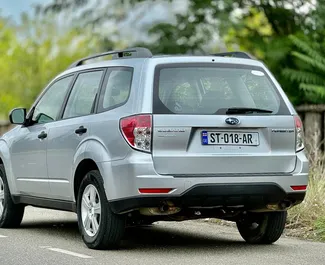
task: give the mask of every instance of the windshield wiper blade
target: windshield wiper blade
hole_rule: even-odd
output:
[[[226,114],[239,114],[256,113],[272,113],[273,111],[265,109],[253,108],[237,107],[239,108],[233,107],[235,108],[228,108],[226,112]]]

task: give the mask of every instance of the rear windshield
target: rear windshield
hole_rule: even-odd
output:
[[[228,108],[253,108],[266,109],[273,112],[268,114],[281,114],[286,108],[275,86],[262,68],[245,66],[240,65],[227,67],[213,64],[205,65],[170,65],[160,66],[156,67],[155,80],[154,107],[154,113],[167,114],[225,114]]]

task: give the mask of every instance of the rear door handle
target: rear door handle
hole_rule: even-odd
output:
[[[39,139],[43,139],[47,138],[47,133],[44,131],[42,131],[38,136]]]
[[[75,130],[75,133],[79,135],[81,135],[87,132],[87,128],[86,128],[82,126],[79,127],[79,128]]]

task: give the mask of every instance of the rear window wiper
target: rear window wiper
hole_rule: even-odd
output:
[[[228,108],[226,112],[226,114],[240,114],[257,113],[272,113],[273,111],[265,109],[253,108],[237,107],[239,108],[233,107],[235,108]]]

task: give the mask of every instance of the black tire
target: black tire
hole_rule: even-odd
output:
[[[4,166],[0,163],[0,184],[1,186],[3,182],[3,187],[0,187],[0,192],[3,188],[4,192],[3,207],[2,215],[0,211],[0,228],[14,228],[19,227],[22,221],[24,213],[25,206],[20,204],[15,204],[12,199],[7,180]]]
[[[82,181],[78,194],[77,204],[78,226],[84,242],[88,248],[93,249],[115,249],[119,247],[122,238],[124,234],[126,223],[126,219],[125,215],[118,215],[113,213],[109,205],[105,192],[102,178],[98,170],[93,170],[88,172]],[[91,236],[87,233],[82,220],[82,198],[85,190],[89,185],[93,185],[97,190],[100,201],[101,209],[100,219],[98,223],[99,224],[97,233]]]
[[[257,213],[250,213],[245,216],[242,220],[237,221],[237,227],[239,232],[242,237],[247,243],[254,244],[271,244],[277,241],[281,236],[284,230],[286,222],[287,216],[287,211],[281,212]]]

